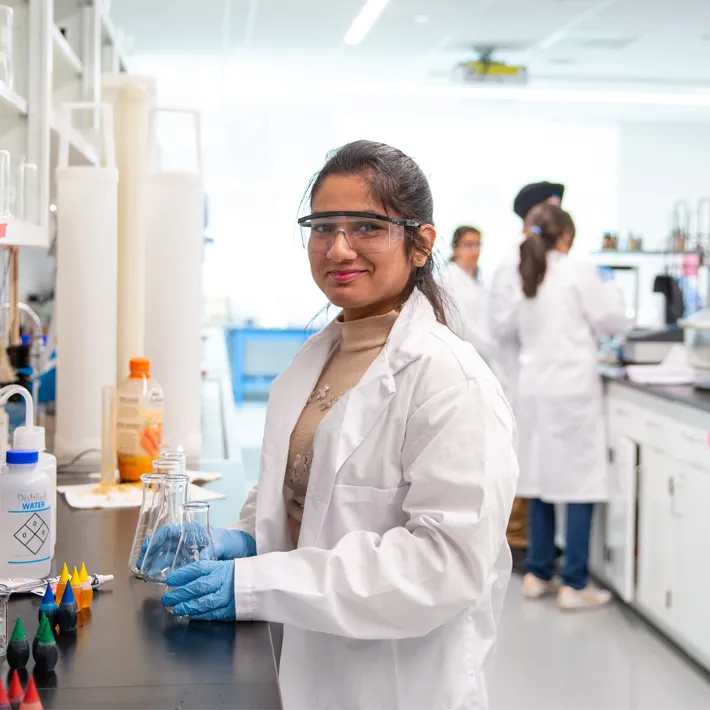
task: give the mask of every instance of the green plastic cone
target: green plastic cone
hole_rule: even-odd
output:
[[[27,638],[24,629],[22,622],[20,617],[18,616],[16,623],[14,627],[12,635],[10,641],[20,641]]]
[[[49,622],[45,614],[43,613],[39,628],[37,634],[40,643],[56,643],[54,636],[50,627]]]

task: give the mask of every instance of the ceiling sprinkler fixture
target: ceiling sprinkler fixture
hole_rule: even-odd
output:
[[[429,15],[425,14],[417,14],[414,18],[414,23],[420,25],[424,25],[429,23],[431,19]]]

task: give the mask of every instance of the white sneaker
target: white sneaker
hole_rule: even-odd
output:
[[[547,595],[553,594],[559,589],[559,581],[555,578],[549,582],[540,579],[531,573],[527,573],[523,580],[523,585],[522,589],[524,598],[529,599],[538,599]]]
[[[557,600],[558,607],[563,610],[574,610],[591,608],[601,606],[609,603],[612,598],[612,594],[606,590],[601,590],[589,585],[579,591],[564,584],[560,589],[558,593]]]

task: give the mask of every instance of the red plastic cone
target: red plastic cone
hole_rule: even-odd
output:
[[[31,675],[29,681],[24,698],[20,706],[19,710],[44,710],[38,694],[34,679]]]
[[[21,702],[23,697],[23,691],[17,670],[14,670],[12,676],[8,695],[12,707],[17,708]]]
[[[5,687],[1,678],[0,680],[0,710],[10,710],[10,704]]]

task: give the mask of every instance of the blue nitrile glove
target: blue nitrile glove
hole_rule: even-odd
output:
[[[194,620],[233,621],[236,617],[236,611],[234,593],[234,559],[225,561],[202,561],[189,564],[170,573],[166,582],[167,586],[174,588],[163,596],[162,601],[176,616],[187,616]]]
[[[215,555],[218,560],[231,560],[239,558],[250,557],[256,555],[256,544],[254,538],[249,534],[243,531],[230,529],[218,528],[212,528],[211,530],[215,551]]]
[[[256,552],[256,545],[253,537],[244,531],[219,528],[211,528],[211,533],[214,546],[214,557],[219,560],[228,560],[237,558],[254,556]],[[140,570],[150,540],[154,538],[154,545],[157,549],[164,548],[170,549],[174,554],[181,532],[180,525],[166,525],[158,529],[151,538],[147,538],[143,543],[136,564]]]

